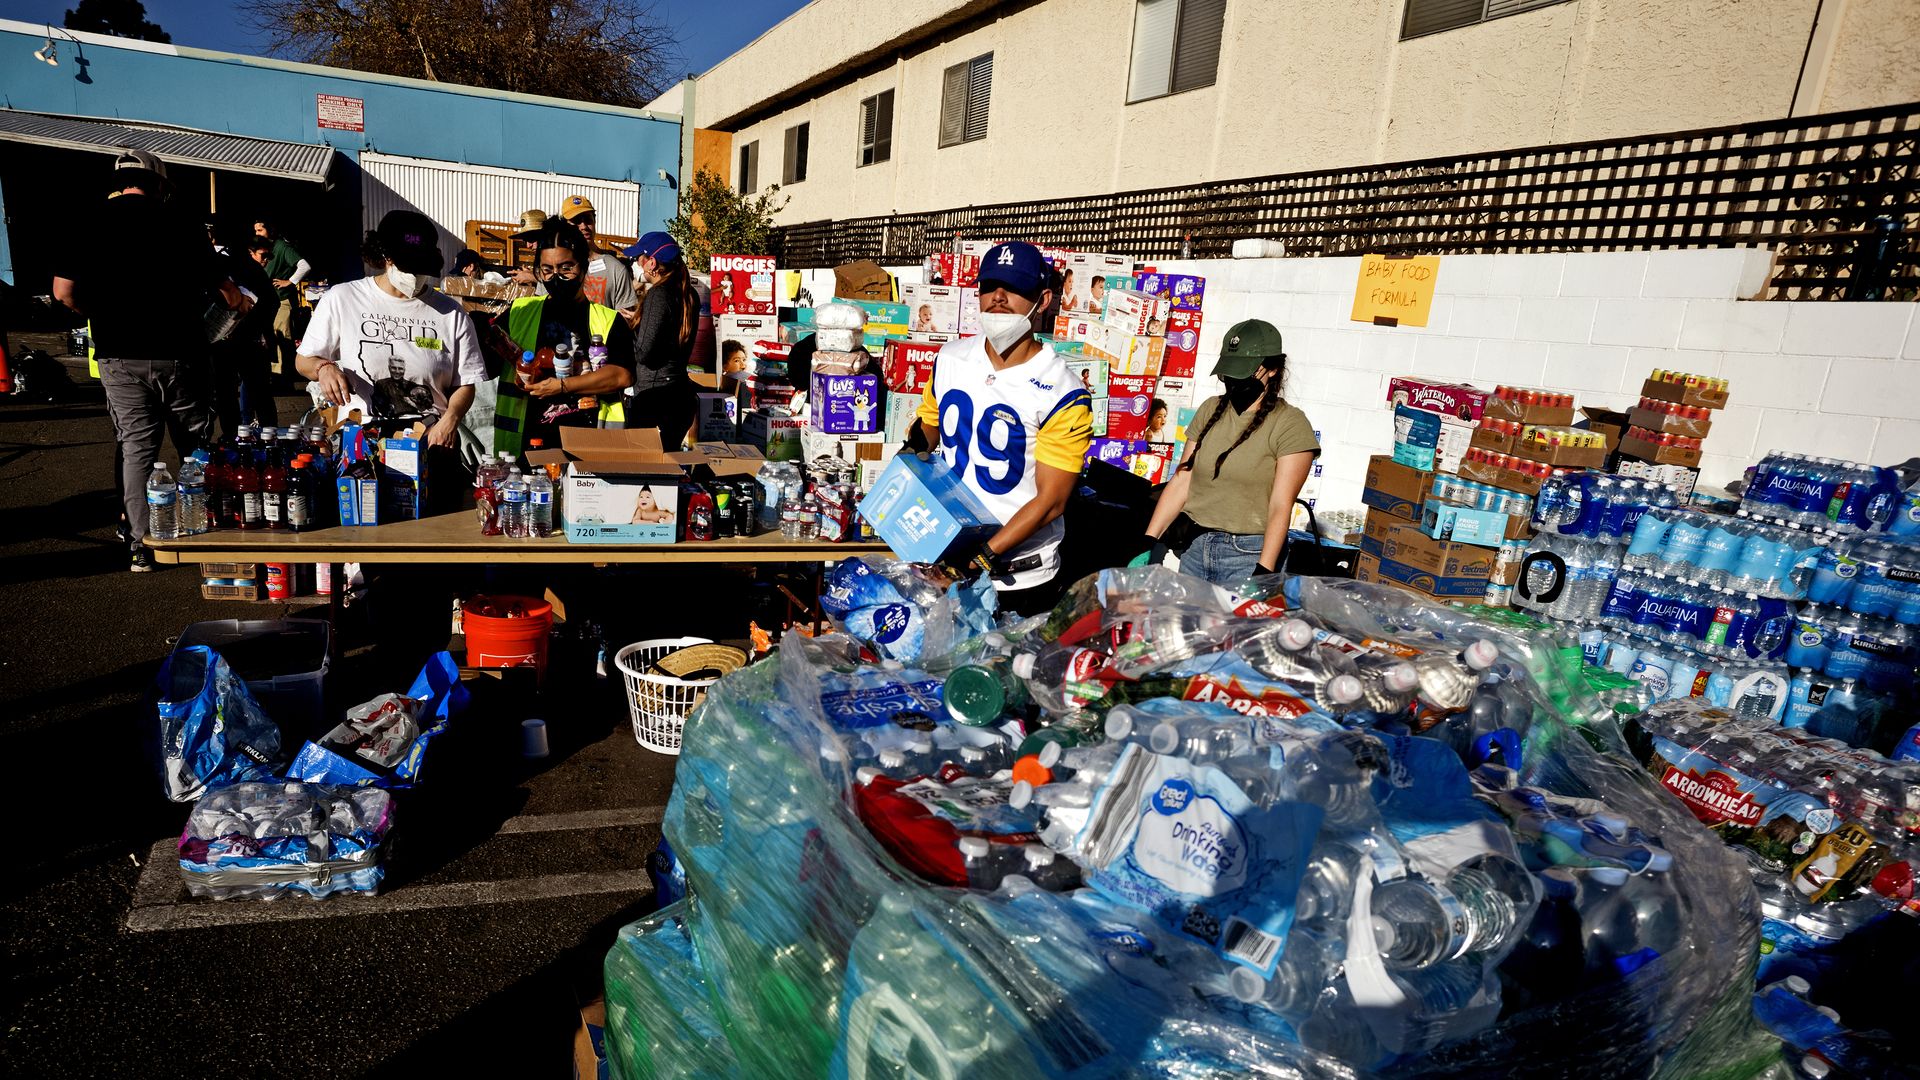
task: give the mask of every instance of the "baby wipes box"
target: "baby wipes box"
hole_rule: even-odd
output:
[[[923,462],[916,454],[895,454],[859,506],[859,513],[898,557],[913,562],[937,562],[951,551],[966,551],[983,543],[1000,529],[1000,524],[938,455]]]

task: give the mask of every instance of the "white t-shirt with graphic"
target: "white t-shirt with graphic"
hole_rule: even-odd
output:
[[[482,383],[487,376],[474,322],[456,300],[432,289],[415,299],[399,299],[382,290],[371,276],[331,288],[323,296],[298,347],[298,353],[336,361],[356,400],[347,404],[376,419],[437,416],[445,412],[450,394],[460,386]]]

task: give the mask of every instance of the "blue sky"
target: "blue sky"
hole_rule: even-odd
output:
[[[718,6],[711,0],[656,0],[656,11],[677,30],[690,72],[704,71],[801,6],[805,0],[725,0]],[[264,48],[224,0],[145,0],[148,19],[162,26],[177,44],[247,54],[261,54]],[[60,25],[66,12],[78,0],[0,0],[0,17]],[[717,14],[716,7],[724,7],[724,15]]]

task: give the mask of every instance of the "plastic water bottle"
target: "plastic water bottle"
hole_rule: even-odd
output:
[[[556,379],[571,378],[575,373],[575,360],[571,345],[564,341],[555,345],[553,352],[554,374]]]
[[[1656,567],[1659,571],[1671,575],[1689,572],[1699,559],[1706,540],[1708,523],[1704,515],[1692,511],[1677,516],[1672,520]]]
[[[1582,593],[1591,570],[1591,555],[1594,549],[1592,544],[1582,541],[1574,544],[1565,555],[1565,579],[1559,594],[1547,610],[1547,614],[1557,621],[1568,621],[1580,617],[1584,611]]]
[[[1489,854],[1465,863],[1451,874],[1444,886],[1424,878],[1408,877],[1383,884],[1373,893],[1372,928],[1384,962],[1389,969],[1418,969],[1476,952],[1493,952],[1504,948],[1532,917],[1537,896],[1532,877],[1522,866],[1503,856]]]
[[[1327,986],[1344,957],[1344,943],[1337,937],[1324,937],[1311,931],[1297,929],[1288,936],[1285,949],[1271,979],[1264,979],[1251,968],[1234,965],[1229,973],[1229,988],[1234,997],[1248,1004],[1255,1004],[1288,1018],[1304,1017],[1312,1009],[1322,989]]]
[[[1636,523],[1630,537],[1629,543],[1622,560],[1622,565],[1627,569],[1644,570],[1655,568],[1661,550],[1666,543],[1673,519],[1672,511],[1664,509],[1652,509],[1642,515]]]
[[[177,526],[180,535],[194,535],[208,532],[208,496],[205,469],[196,457],[188,457],[182,464],[178,481]]]
[[[1581,898],[1586,930],[1588,969],[1627,975],[1656,958],[1671,952],[1681,943],[1680,904],[1669,874],[1671,854],[1658,850],[1646,873],[1629,876],[1625,870],[1615,867],[1588,868]]]
[[[1753,530],[1749,525],[1732,518],[1716,518],[1708,529],[1695,566],[1695,574],[1703,583],[1714,586],[1726,586],[1731,579],[1734,567],[1739,563],[1746,540]]]
[[[173,539],[179,536],[178,488],[174,479],[163,462],[156,462],[148,479],[146,490],[148,513],[147,532],[150,537],[156,539]]]
[[[1463,709],[1469,702],[1483,675],[1499,657],[1498,650],[1491,641],[1480,639],[1472,642],[1458,656],[1435,652],[1424,653],[1412,662],[1419,677],[1421,699],[1436,709]]]
[[[1217,765],[1229,759],[1252,751],[1253,743],[1250,729],[1239,723],[1196,716],[1162,722],[1153,729],[1149,737],[1149,748],[1155,753],[1185,758],[1197,765]]]
[[[500,503],[499,512],[502,534],[514,538],[526,538],[529,534],[530,522],[529,507],[530,489],[525,478],[517,466],[512,466],[500,488]]]
[[[536,469],[532,473],[528,486],[529,535],[543,539],[552,535],[554,524],[553,485],[544,470]]]

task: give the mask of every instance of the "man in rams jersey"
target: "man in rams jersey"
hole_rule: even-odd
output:
[[[1057,580],[1064,527],[1062,518],[1091,438],[1091,397],[1050,346],[1035,340],[1033,319],[1050,307],[1052,267],[1033,245],[1017,242],[996,245],[983,257],[979,273],[981,334],[947,343],[941,348],[908,439],[908,449],[926,453],[936,451],[1003,525],[977,552],[967,553],[959,570],[969,576],[987,573],[997,589],[1001,609],[1025,616],[1050,609],[1066,583]]]

